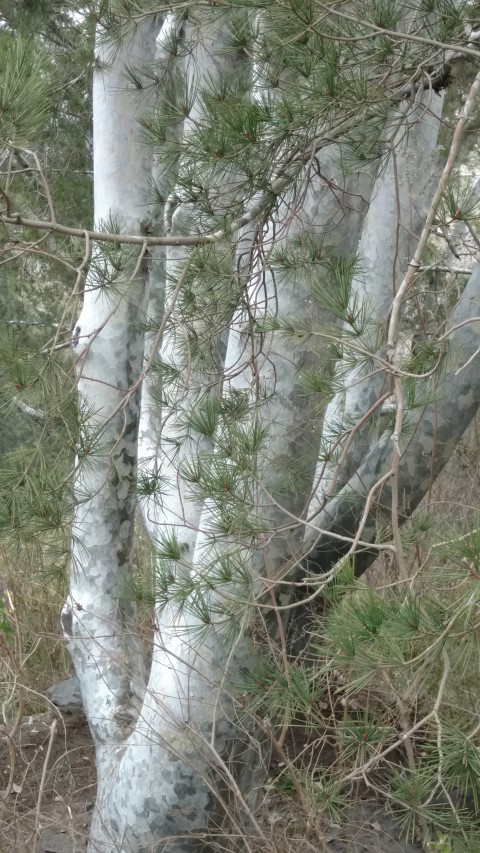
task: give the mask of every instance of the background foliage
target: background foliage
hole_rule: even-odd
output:
[[[268,306],[250,328],[258,360],[266,333],[281,332],[294,352],[317,335],[319,310],[330,312],[330,337],[298,374],[298,400],[317,406],[320,417],[352,366],[369,368],[386,332],[351,295],[351,275],[362,275],[362,257],[342,255],[314,230],[263,248],[270,216],[278,215],[280,237],[313,176],[321,174],[320,149],[335,140],[344,175],[370,170],[381,176],[405,107],[429,81],[434,91],[449,86],[440,146],[449,147],[452,128],[471,82],[473,61],[467,55],[445,70],[435,43],[464,41],[465,27],[478,19],[477,4],[424,0],[415,11],[416,28],[431,45],[406,38],[411,9],[397,2],[359,4],[355,15],[332,3],[330,17],[322,19],[323,4],[293,0],[220,5],[219,10],[173,2],[180,23],[167,36],[168,57],[151,67],[125,69],[125,88],[151,92],[151,109],[138,117],[144,142],[164,164],[151,186],[151,227],[157,229],[166,201],[177,211],[177,233],[227,232],[249,205],[264,199],[250,266],[258,277],[257,298],[269,273],[280,291],[306,279],[311,286],[311,310],[302,317],[286,316]],[[310,763],[295,759],[271,783],[294,791],[307,815],[338,822],[352,800],[368,791],[390,807],[404,835],[436,850],[474,849],[479,840],[478,617],[480,550],[477,518],[460,512],[447,536],[431,502],[402,534],[411,579],[407,585],[384,573],[379,584],[356,582],[349,562],[322,594],[308,626],[310,642],[300,655],[292,655],[259,632],[259,666],[231,688],[241,697],[245,713],[256,715],[268,730],[280,756],[288,728],[310,729],[317,739]],[[90,264],[84,264],[84,241],[46,230],[11,226],[0,233],[0,535],[2,539],[2,583],[17,606],[13,617],[6,596],[0,614],[4,644],[15,650],[18,670],[8,675],[32,687],[43,677],[49,655],[48,680],[66,667],[53,628],[65,585],[74,465],[88,466],[102,450],[102,437],[90,427],[92,412],[77,406],[70,343],[86,273],[114,297],[138,259],[136,248],[99,246]],[[2,206],[25,217],[82,228],[92,228],[92,145],[90,88],[93,68],[93,26],[100,21],[112,43],[132,33],[130,3],[103,3],[91,11],[70,3],[3,3],[0,36],[0,169]],[[194,437],[218,442],[181,467],[196,499],[210,501],[209,532],[217,543],[241,542],[250,555],[269,530],[256,505],[256,475],[277,499],[305,480],[313,459],[268,458],[270,388],[216,394],[204,376],[215,376],[235,307],[250,308],[245,276],[232,271],[232,255],[221,242],[192,248],[175,316],[164,333],[172,338],[175,361],[154,362],[159,406],[176,405],[172,454]],[[429,382],[404,383],[411,404],[435,395],[440,347],[434,336],[461,292],[478,245],[477,114],[469,126],[458,167],[444,197],[425,260],[426,270],[405,313],[406,354],[401,367],[414,375],[433,371]],[[140,533],[132,595],[143,601],[145,624],[150,617],[154,581],[160,597],[204,621],[243,622],[248,617],[253,593],[249,565],[240,549],[207,555],[194,581],[183,566],[176,536],[167,531],[155,544],[155,567]],[[228,22],[230,53],[246,58],[254,45],[256,65],[198,88],[183,71],[202,25]],[[137,497],[162,500],[162,476],[140,470]],[[392,427],[387,413],[377,422],[370,441]],[[142,318],[147,335],[158,332],[158,314]],[[177,267],[167,276],[166,297],[170,298],[178,279]],[[321,756],[324,744],[333,744],[334,758],[324,767]],[[259,25],[258,9],[268,12],[268,26]],[[211,587],[228,591],[224,599],[212,598]],[[119,232],[121,223],[108,222],[103,229]],[[142,3],[142,13],[155,13],[156,6]],[[324,446],[325,461],[332,459],[332,446]],[[193,380],[184,394],[185,371]],[[334,369],[343,355],[343,372]],[[39,707],[29,696],[26,708]]]

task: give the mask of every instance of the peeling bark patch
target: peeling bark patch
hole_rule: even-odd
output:
[[[174,787],[174,791],[177,796],[180,800],[189,796],[194,796],[196,792],[195,786],[182,783],[177,783]]]
[[[194,823],[196,820],[198,813],[194,807],[190,806],[173,806],[171,809],[171,813],[168,817],[169,821],[173,821],[174,825],[178,826],[182,825],[179,821],[184,821]]]
[[[71,609],[67,610],[69,611],[64,611],[61,616],[61,623],[64,633],[71,637],[73,634],[73,617]]]
[[[148,817],[149,814],[154,813],[158,810],[158,803],[155,797],[147,797],[144,802],[144,807],[142,811],[143,816]]]

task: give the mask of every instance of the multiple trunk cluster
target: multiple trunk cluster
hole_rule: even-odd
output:
[[[261,784],[265,765],[261,730],[246,719],[231,687],[257,653],[256,632],[284,635],[285,620],[271,605],[290,602],[288,581],[304,566],[324,575],[355,546],[357,572],[362,572],[377,552],[374,545],[378,520],[390,523],[393,499],[401,521],[414,511],[479,406],[480,376],[475,356],[480,345],[480,322],[464,322],[480,315],[480,270],[476,266],[445,331],[445,341],[454,344],[431,405],[412,408],[396,391],[399,380],[395,353],[379,348],[368,376],[352,366],[332,378],[346,386],[325,408],[318,405],[319,395],[306,393],[301,377],[309,368],[331,370],[331,340],[343,330],[326,305],[312,304],[311,279],[295,272],[281,278],[268,258],[308,233],[341,258],[360,252],[351,295],[376,325],[388,324],[391,306],[416,249],[444,165],[436,157],[443,97],[430,91],[405,105],[389,134],[389,155],[356,174],[344,174],[339,146],[334,139],[320,147],[316,170],[304,168],[304,180],[278,176],[278,202],[274,215],[264,220],[260,191],[238,227],[220,241],[223,265],[234,270],[231,310],[215,330],[218,307],[213,299],[191,323],[199,340],[209,336],[210,361],[204,372],[185,356],[182,287],[193,287],[185,232],[196,233],[195,211],[175,188],[175,169],[141,140],[140,121],[152,106],[148,86],[133,95],[126,84],[126,69],[168,61],[166,44],[194,23],[152,16],[138,23],[134,34],[110,49],[99,32],[93,97],[96,229],[144,235],[146,240],[112,288],[107,286],[116,264],[115,249],[94,253],[74,343],[83,426],[75,487],[77,505],[73,530],[71,587],[61,618],[97,751],[98,793],[91,834],[91,850],[166,850],[179,853],[202,847],[208,837],[262,833],[255,819],[255,792]],[[245,73],[245,54],[231,49],[221,21],[196,33],[195,46],[183,59],[188,89],[197,93],[182,132],[184,141],[202,118],[202,94],[221,79]],[[151,653],[147,654],[135,632],[131,552],[136,507],[160,556]],[[218,531],[218,497],[201,495],[191,471],[200,465],[221,476],[232,510],[231,528]],[[403,407],[408,429],[371,427],[386,415],[377,403],[388,391]],[[272,317],[313,318],[313,332],[291,347]],[[241,436],[261,436],[245,453],[253,460],[248,476],[239,478],[233,449],[228,463],[224,447]],[[236,188],[244,176],[231,174],[217,193],[219,209],[237,208]],[[234,438],[220,414],[225,401],[243,401]],[[326,453],[342,430],[344,437],[359,432],[337,466]],[[159,387],[158,362],[177,373],[175,383]],[[191,414],[212,411],[211,429],[197,430]],[[168,202],[151,209],[152,178]],[[248,508],[241,536],[241,502],[234,503],[231,491],[240,490]],[[136,481],[155,484],[150,494],[136,487]],[[393,470],[392,449],[397,448],[400,462]],[[166,245],[148,245],[152,233]],[[179,604],[180,591],[192,583]]]

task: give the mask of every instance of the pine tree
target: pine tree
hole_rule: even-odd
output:
[[[420,602],[407,566],[408,540],[400,530],[449,458],[480,404],[477,363],[480,270],[476,265],[453,305],[447,275],[436,312],[428,312],[428,274],[455,239],[476,238],[478,206],[469,141],[478,121],[476,102],[480,81],[474,7],[445,0],[338,2],[171,3],[167,14],[152,4],[110,0],[85,11],[58,4],[58,14],[45,19],[35,40],[5,38],[0,104],[2,250],[13,290],[29,264],[36,276],[50,276],[55,298],[48,305],[43,290],[34,309],[57,319],[54,336],[16,337],[3,358],[3,411],[31,409],[42,423],[42,440],[13,460],[2,482],[4,530],[20,537],[58,531],[73,517],[70,590],[61,617],[96,749],[98,789],[89,849],[154,850],[247,849],[252,832],[268,843],[254,813],[272,743],[281,749],[284,727],[315,704],[320,684],[336,678],[340,692],[364,705],[337,730],[348,764],[313,779],[293,772],[298,794],[337,813],[360,777],[400,810],[404,830],[430,840],[431,823],[464,839],[476,827],[452,801],[451,789],[476,801],[477,733],[469,713],[456,722],[445,697],[454,656],[462,660],[461,639],[476,630],[475,534],[468,534],[443,603],[435,592]],[[136,634],[132,546],[137,508],[156,551],[150,656]],[[315,623],[315,650],[295,663],[287,624],[306,600],[324,601],[328,615]],[[402,584],[386,596],[358,587],[355,580],[383,549],[391,553]],[[89,214],[87,95],[71,87],[73,67],[83,86],[92,68],[94,215]],[[420,703],[426,760],[415,758],[415,703]],[[24,28],[27,7],[7,6],[8,27]],[[424,340],[410,353],[401,349],[401,336],[420,327]],[[72,68],[63,53],[78,37],[79,53]],[[388,784],[369,773],[386,757]],[[404,744],[406,759],[397,765],[387,756]],[[18,321],[30,306],[20,294]],[[363,696],[375,684],[372,709]]]

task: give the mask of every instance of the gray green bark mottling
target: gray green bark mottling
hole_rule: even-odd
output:
[[[367,322],[364,337],[367,347],[385,334],[391,303],[415,250],[417,242],[446,154],[436,150],[444,97],[427,91],[420,105],[413,108],[406,106],[403,120],[396,118],[391,135],[391,152],[375,183],[368,210],[365,216],[359,245],[354,247],[359,256],[360,273],[353,277],[349,304],[353,313],[355,304],[359,313],[364,312]],[[344,390],[336,394],[328,406],[325,416],[324,445],[335,442],[340,424],[345,428],[352,427],[390,386],[389,377],[381,370],[371,371],[370,367],[360,366],[345,370],[340,360],[337,372]],[[345,483],[362,460],[368,447],[368,439],[362,431],[354,443],[337,479],[336,486]],[[333,463],[327,467],[320,486],[313,498],[310,513],[321,508],[335,468]],[[345,344],[348,360],[353,359],[346,340]],[[317,470],[318,475],[324,466],[321,461]],[[351,330],[346,323],[346,334]]]
[[[239,838],[246,826],[262,836],[251,807],[265,771],[263,743],[237,715],[237,705],[225,684],[254,658],[249,619],[232,645],[213,616],[204,631],[198,612],[165,593],[159,572],[154,618],[152,663],[148,683],[132,626],[131,553],[139,418],[138,453],[143,472],[160,477],[156,497],[143,500],[145,527],[154,542],[176,537],[179,556],[164,558],[175,564],[174,579],[202,580],[205,564],[233,551],[237,559],[232,587],[240,586],[238,565],[246,566],[248,595],[229,600],[248,611],[254,590],[302,552],[302,520],[311,491],[323,424],[312,396],[307,398],[299,380],[304,367],[325,365],[326,348],[318,335],[293,347],[278,330],[264,331],[273,312],[293,320],[312,316],[322,331],[333,326],[327,310],[312,307],[311,279],[291,269],[280,283],[268,258],[273,243],[285,248],[290,238],[312,232],[342,256],[360,246],[366,279],[356,282],[379,325],[386,319],[395,285],[410,255],[410,231],[418,232],[430,197],[412,198],[408,167],[418,176],[436,146],[438,118],[413,110],[408,119],[420,119],[408,138],[403,114],[387,172],[377,176],[371,207],[372,174],[343,177],[335,133],[316,158],[318,174],[305,170],[305,193],[287,190],[286,176],[276,177],[272,184],[284,192],[268,221],[260,206],[242,242],[258,251],[250,265],[240,260],[239,242],[214,246],[230,261],[237,251],[240,284],[220,331],[212,317],[216,280],[207,296],[199,292],[203,315],[195,318],[172,304],[167,334],[149,333],[147,361],[158,354],[177,371],[178,380],[170,397],[165,383],[160,407],[156,385],[147,379],[140,413],[140,381],[144,341],[141,324],[146,311],[160,317],[166,265],[180,289],[189,254],[183,250],[159,251],[113,294],[87,287],[76,349],[80,397],[92,410],[91,423],[102,432],[103,447],[90,466],[84,462],[77,473],[71,593],[64,608],[63,623],[81,686],[83,703],[97,748],[98,792],[89,850],[185,853],[213,848],[209,835],[223,837],[222,824],[227,814]],[[149,179],[157,170],[138,138],[138,104],[125,89],[124,65],[153,63],[159,21],[146,21],[108,57],[99,47],[99,60],[109,60],[96,70],[94,88],[95,164],[95,212],[97,220],[115,216],[128,231],[139,231],[150,200]],[[477,358],[456,373],[480,345],[480,322],[457,329],[450,338],[462,355],[437,384],[438,404],[406,412],[399,479],[401,520],[408,517],[448,458],[475,411],[480,397]],[[227,426],[203,432],[178,422],[211,394],[218,401],[221,389],[247,398],[245,429],[268,425],[268,439],[252,452],[244,503],[255,522],[246,534],[232,520],[232,532],[214,524],[214,495],[202,501],[184,466],[200,459],[209,473]],[[355,535],[370,490],[391,465],[392,433],[387,428],[366,455],[358,442],[343,475],[348,481],[307,527],[308,566],[325,573],[348,548],[329,534]],[[190,16],[185,27],[195,30],[195,46],[183,57],[188,88],[198,92],[180,132],[188,136],[203,119],[200,90],[244,72],[245,56],[228,41],[222,22],[206,27],[208,12],[196,24]],[[185,316],[201,335],[216,343],[219,357],[206,372],[179,346],[185,339]],[[385,375],[380,373],[371,384],[364,381],[347,390],[345,419],[356,420],[378,396]],[[450,324],[480,313],[480,270],[477,266]],[[389,521],[391,499],[388,483],[378,494],[361,540],[374,541],[377,520]],[[202,230],[190,203],[178,204],[172,229]],[[235,194],[227,179],[212,193],[224,212]],[[165,197],[175,183],[174,170],[166,176],[160,161],[156,176]],[[369,549],[357,549],[357,572],[372,558]],[[415,134],[420,140],[415,164],[409,163],[409,147]],[[147,225],[162,231],[161,208]],[[223,451],[227,472],[235,451]],[[182,158],[176,178],[181,202]],[[209,599],[214,605],[221,595],[215,587]],[[289,167],[298,178],[301,165]],[[151,306],[146,310],[148,280]]]
[[[480,346],[480,321],[476,320],[453,331],[449,338],[448,372],[440,378],[435,388],[436,402],[424,408],[407,409],[404,416],[405,434],[399,439],[402,453],[398,477],[400,521],[406,520],[424,497],[430,485],[444,468],[461,436],[467,428],[478,409],[480,400],[480,375],[478,350]],[[328,532],[354,538],[364,510],[368,494],[382,476],[389,471],[392,461],[392,429],[384,432],[374,444],[360,466],[337,496],[330,500],[325,509],[312,519],[306,542],[309,553],[307,564],[311,570],[322,573],[328,571],[337,560],[349,550],[350,543],[333,539]],[[471,318],[480,318],[480,265],[476,264],[458,305],[450,317],[448,328]],[[391,490],[388,483],[377,492],[361,538],[365,542],[374,542],[378,523],[388,524],[391,519]],[[358,547],[355,558],[355,569],[359,576],[379,553],[374,548]],[[314,531],[314,526],[325,533],[320,535]]]
[[[232,655],[221,631],[212,630],[198,639],[199,620],[186,611],[184,615],[174,603],[157,607],[150,674],[142,707],[132,735],[124,740],[119,754],[111,756],[109,772],[104,774],[98,798],[99,805],[92,834],[96,845],[105,850],[121,839],[122,850],[162,849],[167,842],[169,853],[205,849],[203,838],[208,827],[221,826],[232,795],[230,768],[234,768],[235,783],[250,801],[255,795],[254,766],[261,768],[258,780],[264,779],[264,768],[259,759],[258,741],[250,748],[248,737],[236,740],[235,706],[221,686],[228,668],[231,678],[250,653],[249,644],[242,640]],[[211,438],[193,434],[191,439],[179,444],[178,417],[200,398],[206,378],[188,369],[181,351],[183,315],[177,305],[160,347],[160,359],[180,371],[178,385],[170,396],[163,392],[163,406],[156,405],[149,386],[142,405],[149,408],[140,425],[140,457],[146,471],[159,470],[162,484],[161,500],[143,500],[144,523],[154,542],[174,534],[182,554],[182,570],[191,571],[202,505],[192,499],[191,486],[182,479],[181,465],[212,449]],[[187,136],[196,121],[203,121],[200,93],[205,87],[244,72],[245,57],[225,49],[226,30],[221,26],[209,28],[204,15],[195,33],[196,41],[185,70],[191,86],[198,94],[182,132]],[[184,250],[167,249],[166,264],[169,275],[179,277],[189,260]],[[199,224],[187,222],[191,212],[186,204],[179,206],[173,218],[173,233],[181,220],[183,227]],[[210,315],[199,320],[198,332],[214,334]],[[242,814],[241,823],[248,822],[248,816]],[[160,457],[158,442],[164,443]]]
[[[88,416],[80,439],[74,490],[76,505],[73,527],[70,593],[63,609],[62,624],[82,690],[84,705],[97,748],[97,762],[100,779],[110,760],[110,749],[123,740],[137,714],[138,697],[144,688],[143,660],[137,640],[129,627],[134,613],[131,588],[131,552],[135,509],[134,486],[136,474],[138,424],[140,412],[140,388],[134,390],[143,359],[143,333],[138,326],[145,312],[146,268],[137,253],[116,283],[113,294],[101,284],[113,273],[109,258],[94,247],[74,349],[80,404]],[[113,221],[133,232],[141,232],[147,197],[147,183],[152,159],[138,138],[137,104],[125,87],[124,64],[133,57],[153,60],[156,24],[153,20],[139,27],[133,39],[117,50],[111,50],[99,39],[97,46],[98,67],[93,78],[94,126],[95,222]],[[91,443],[99,442],[103,451],[91,453]],[[125,162],[129,164],[128,181],[125,177]],[[125,401],[125,390],[133,390]]]

